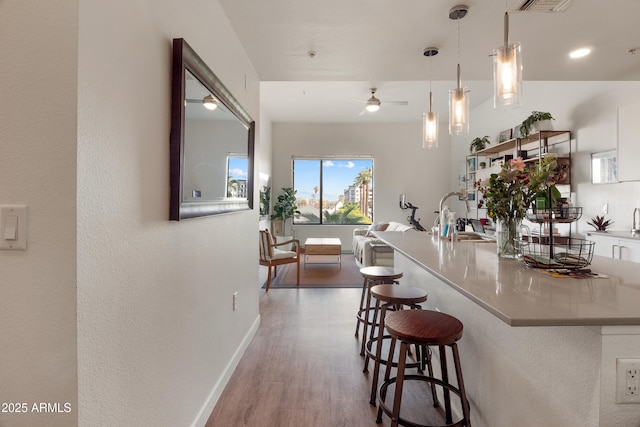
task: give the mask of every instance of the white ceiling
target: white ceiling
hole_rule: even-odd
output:
[[[534,81],[640,80],[640,0],[571,0],[564,11],[548,13],[514,11],[525,0],[472,0],[466,1],[442,0],[219,0],[256,70],[261,81],[261,105],[273,122],[353,122],[416,121],[427,108],[430,75],[433,82],[434,110],[447,120],[447,91],[455,86],[456,64],[461,63],[463,86],[469,86],[472,105],[489,99],[492,89],[492,49],[503,42],[503,18],[506,7],[510,12],[509,40],[522,42],[524,79]],[[352,98],[368,99],[371,86],[378,88],[376,95],[384,104],[378,112],[360,115],[364,106]],[[466,4],[471,10],[460,22],[449,19],[449,10],[459,4]],[[569,51],[586,46],[593,50],[588,57],[576,60],[568,58]],[[430,60],[423,56],[423,49],[435,46],[441,52]],[[409,101],[409,106],[384,106],[385,101]],[[460,48],[458,57],[458,23],[460,28]],[[628,53],[638,47],[638,54]]]

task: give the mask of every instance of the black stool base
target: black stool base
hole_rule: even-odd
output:
[[[376,419],[376,423],[382,423],[382,414],[383,412],[390,417],[392,416],[392,410],[385,402],[386,398],[387,388],[396,382],[396,376],[383,382],[380,388],[380,394],[378,398],[378,415]],[[450,384],[445,383],[441,380],[433,377],[418,375],[404,375],[404,381],[422,381],[441,386],[460,397],[461,393],[458,389]],[[410,427],[461,427],[467,425],[466,420],[464,418],[454,423],[450,423],[439,425],[432,425],[418,424],[400,417],[397,424]],[[436,400],[433,405],[435,409],[440,406],[438,401]]]

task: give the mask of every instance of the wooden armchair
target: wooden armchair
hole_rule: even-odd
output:
[[[266,229],[260,231],[260,242],[259,246],[260,254],[260,265],[268,266],[268,276],[266,290],[268,292],[271,281],[271,269],[273,266],[274,272],[274,279],[277,275],[277,266],[283,264],[297,263],[297,283],[299,286],[300,280],[300,244],[298,239],[293,239],[278,243],[273,235]],[[293,243],[293,250],[281,250],[276,247]]]

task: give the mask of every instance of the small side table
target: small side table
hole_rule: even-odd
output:
[[[333,256],[337,256],[337,264],[339,264],[341,269],[341,242],[339,238],[307,238],[304,245],[305,261],[305,269],[307,265],[309,255]]]

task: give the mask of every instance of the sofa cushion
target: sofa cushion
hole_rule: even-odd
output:
[[[365,235],[371,237],[375,237],[370,233],[373,231],[384,231],[388,229],[389,223],[384,222],[381,222],[377,223],[373,223],[369,226]]]
[[[411,225],[406,225],[401,223],[395,222],[390,222],[387,228],[386,227],[386,231],[396,231],[403,232],[412,229]]]

